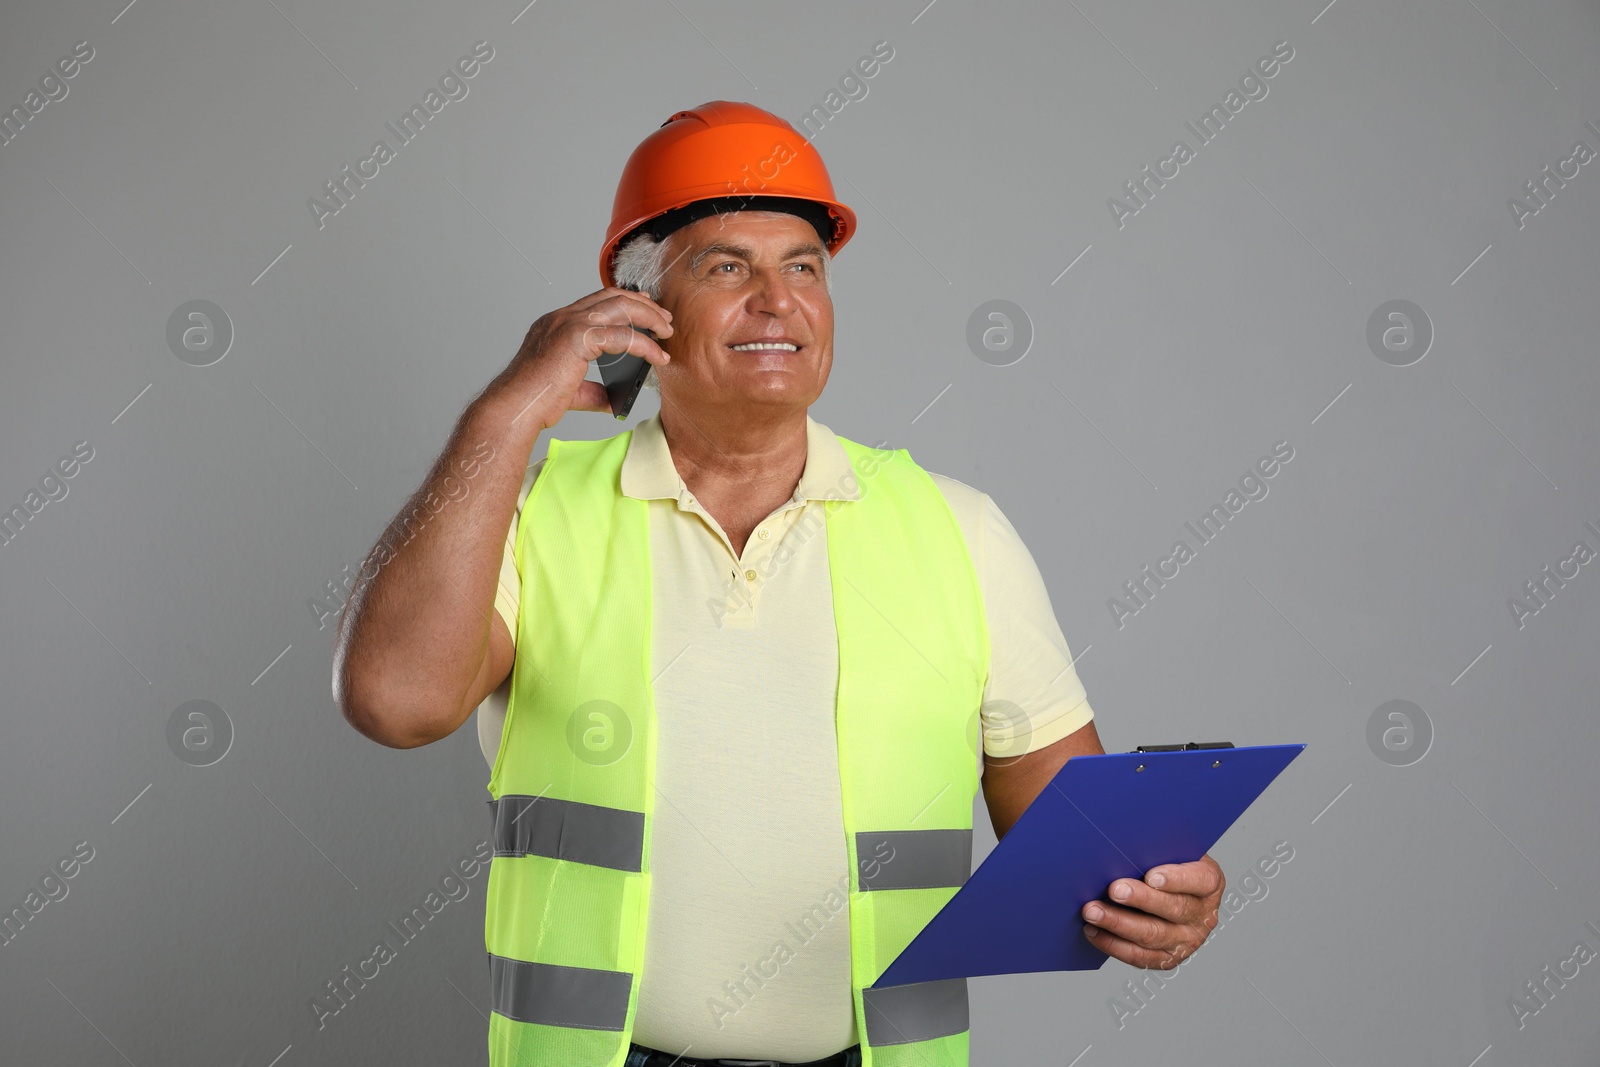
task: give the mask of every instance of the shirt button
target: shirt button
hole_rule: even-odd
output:
[[[753,569],[749,569],[745,571],[745,578],[750,581],[755,581],[757,577],[757,572]]]
[[[762,539],[766,539],[770,537],[770,530],[764,527],[763,527],[758,530],[758,536]]]

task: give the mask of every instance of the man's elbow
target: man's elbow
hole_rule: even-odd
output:
[[[450,730],[442,727],[443,716],[434,711],[361,689],[337,671],[334,678],[334,699],[347,723],[364,737],[390,748],[409,749],[420,747],[447,736]]]

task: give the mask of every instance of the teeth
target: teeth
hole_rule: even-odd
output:
[[[790,351],[798,351],[798,346],[785,342],[754,342],[732,346],[734,350],[743,351],[748,351],[778,349]]]

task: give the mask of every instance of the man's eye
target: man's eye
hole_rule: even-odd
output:
[[[738,265],[734,263],[730,262],[726,262],[717,265],[713,268],[713,272],[715,272],[723,267],[735,267]]]

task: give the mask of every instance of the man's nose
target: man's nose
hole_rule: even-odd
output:
[[[766,270],[755,273],[755,291],[752,297],[753,309],[781,315],[792,312],[796,304],[790,281],[780,270]]]

